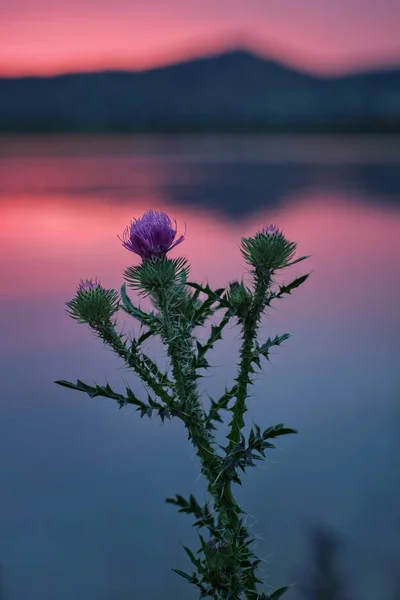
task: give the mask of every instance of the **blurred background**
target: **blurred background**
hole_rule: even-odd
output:
[[[400,600],[399,346],[400,156],[400,4],[395,0],[359,0],[324,3],[313,0],[218,0],[190,3],[179,0],[116,0],[44,1],[15,0],[0,5],[0,336],[0,600],[187,600],[197,595],[169,569],[188,567],[180,544],[197,544],[191,522],[163,500],[177,493],[205,498],[194,453],[180,424],[141,420],[129,407],[122,410],[104,398],[92,399],[53,384],[56,379],[105,382],[122,391],[124,381],[141,388],[136,379],[84,327],[73,323],[64,312],[80,278],[99,277],[104,286],[119,289],[124,268],[138,261],[117,240],[130,220],[151,207],[168,211],[188,237],[172,254],[184,253],[191,261],[193,278],[219,287],[244,273],[238,242],[269,222],[276,222],[310,260],[295,266],[283,281],[311,270],[309,282],[272,309],[262,326],[261,337],[290,332],[294,336],[277,351],[255,384],[247,419],[266,427],[281,421],[300,432],[280,442],[267,462],[247,475],[238,494],[258,541],[266,590],[291,583],[288,600]],[[214,366],[201,387],[215,396],[234,379],[239,332],[232,326],[213,354]],[[156,343],[147,346],[164,363],[166,358]],[[136,327],[121,317],[121,327]]]

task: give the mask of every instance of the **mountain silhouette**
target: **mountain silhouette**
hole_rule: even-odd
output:
[[[108,131],[112,132],[249,131],[302,131],[339,130],[348,131],[369,130],[400,131],[400,68],[335,77],[321,77],[304,73],[241,50],[237,50],[217,55],[208,56],[142,72],[129,72],[115,71],[61,75],[49,77],[0,78],[0,131]]]

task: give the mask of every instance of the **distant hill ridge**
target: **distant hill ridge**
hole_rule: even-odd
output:
[[[29,132],[42,131],[123,132],[272,131],[387,131],[400,132],[400,68],[385,69],[337,77],[321,77],[305,73],[241,50],[237,50],[216,55],[203,57],[141,72],[113,71],[69,74],[46,77],[0,78],[0,131],[18,131]]]

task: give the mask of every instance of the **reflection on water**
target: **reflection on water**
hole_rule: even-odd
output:
[[[186,565],[179,543],[196,539],[189,522],[162,501],[175,493],[203,495],[196,458],[178,423],[166,424],[142,421],[129,409],[120,411],[106,399],[93,400],[53,385],[55,379],[109,382],[116,388],[132,376],[85,329],[67,320],[63,303],[70,298],[80,277],[98,276],[105,285],[119,287],[122,270],[135,259],[121,247],[117,237],[131,219],[150,207],[167,209],[188,230],[187,241],[180,247],[192,261],[192,277],[218,285],[241,275],[242,269],[238,239],[272,220],[299,242],[299,252],[313,256],[293,269],[293,277],[308,268],[313,274],[306,286],[274,308],[263,326],[264,336],[291,331],[294,337],[278,352],[256,384],[250,412],[263,425],[282,422],[299,429],[300,435],[280,442],[269,463],[249,473],[239,494],[246,510],[257,517],[253,530],[264,535],[258,546],[265,559],[266,584],[276,585],[299,580],[309,545],[304,532],[316,523],[327,523],[343,542],[343,563],[356,600],[388,599],[400,559],[399,460],[399,292],[400,158],[399,143],[331,142],[286,142],[258,140],[211,140],[126,139],[109,141],[100,139],[39,141],[32,138],[27,143],[0,141],[0,188],[1,354],[0,447],[1,467],[0,562],[3,566],[6,600],[123,599],[190,598],[190,591],[168,568]],[[214,355],[215,373],[204,383],[216,394],[233,377],[237,335],[233,327]]]

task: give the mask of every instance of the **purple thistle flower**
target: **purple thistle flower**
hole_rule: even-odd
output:
[[[97,281],[97,277],[94,281],[91,279],[81,280],[77,288],[77,292],[81,292],[92,291],[101,288],[101,285],[99,281]]]
[[[283,234],[282,230],[279,229],[277,225],[273,224],[269,224],[269,225],[261,230],[260,233],[266,235],[280,235],[282,236]]]
[[[137,219],[133,219],[131,224],[124,230],[122,242],[124,247],[137,254],[143,259],[147,259],[155,257],[164,257],[166,253],[179,244],[185,239],[185,234],[182,235],[175,241],[177,233],[177,225],[174,218],[175,228],[172,225],[171,220],[165,212],[160,212],[150,209],[141,217]]]

